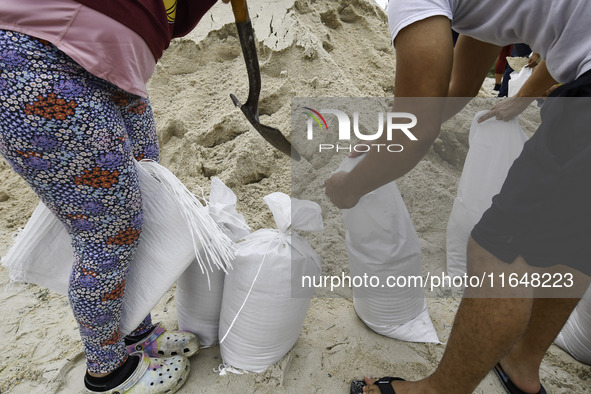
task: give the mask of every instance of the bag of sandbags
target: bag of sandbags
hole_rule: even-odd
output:
[[[222,299],[224,280],[226,273],[223,269],[215,268],[210,272],[202,269],[197,260],[194,260],[177,281],[177,285],[175,294],[179,329],[194,333],[198,338],[202,347],[208,347],[218,342],[219,321]],[[251,230],[245,220],[244,216],[236,211],[236,196],[219,178],[213,177],[211,181],[211,188],[207,208],[211,216],[231,241],[236,242],[249,234]]]
[[[591,366],[591,286],[586,292],[572,313],[567,322],[555,340],[555,344],[570,354],[579,361]]]
[[[405,204],[395,182],[391,182],[363,196],[354,208],[342,210],[343,219],[347,228],[346,243],[348,253],[350,275],[355,285],[355,278],[377,278],[374,282],[370,280],[361,286],[353,285],[354,308],[360,319],[375,332],[388,337],[406,341],[440,343],[427,309],[424,289],[411,278],[422,278],[422,268],[420,243]],[[362,160],[363,156],[355,158],[346,158],[337,170],[349,172]],[[405,286],[392,286],[388,283],[389,277],[407,281]]]
[[[139,179],[142,198],[144,219],[140,241],[129,267],[126,283],[120,327],[124,335],[133,331],[142,321],[183,272],[196,258],[203,268],[220,267],[225,270],[233,257],[234,244],[222,231],[210,215],[208,210],[170,171],[154,161],[134,162]],[[45,205],[41,202],[7,254],[2,260],[2,264],[9,270],[11,281],[33,283],[44,287],[66,296],[74,258],[70,238],[64,226]]]
[[[249,235],[237,245],[233,269],[225,278],[219,332],[221,353],[224,367],[220,372],[242,370],[260,373],[282,358],[295,344],[304,321],[313,292],[313,287],[301,287],[302,277],[315,277],[320,274],[320,257],[303,237],[297,234],[295,230],[308,231],[323,231],[323,225],[320,206],[314,202],[291,198],[283,193],[272,193],[264,198],[272,213],[278,229],[261,229]]]
[[[527,137],[521,128],[517,117],[507,122],[494,119],[489,119],[480,124],[477,120],[488,111],[481,111],[476,114],[472,123],[469,136],[469,147],[459,184],[457,195],[454,201],[447,227],[446,236],[447,274],[453,277],[465,275],[468,238],[474,226],[480,219],[482,215],[491,205],[493,196],[499,193],[511,166],[522,150]]]

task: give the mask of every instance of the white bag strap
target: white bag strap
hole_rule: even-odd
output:
[[[197,261],[203,273],[214,270],[212,264],[227,273],[227,268],[232,269],[231,262],[234,258],[234,244],[222,231],[210,215],[207,208],[203,206],[197,197],[185,187],[183,183],[171,172],[163,166],[153,161],[143,159],[140,163],[140,168],[145,170],[153,177],[160,182],[178,206],[191,232]],[[204,253],[200,253],[199,246],[201,246]]]

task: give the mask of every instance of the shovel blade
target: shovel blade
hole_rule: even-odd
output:
[[[297,151],[278,129],[261,124],[259,120],[258,113],[257,103],[249,103],[249,101],[242,105],[235,95],[230,94],[230,96],[235,105],[240,108],[244,115],[261,136],[275,148],[295,160],[300,161],[301,157]]]
[[[267,141],[274,147],[283,153],[289,156],[296,161],[300,161],[301,157],[297,151],[283,135],[278,129],[271,127],[258,123],[258,127],[253,124],[257,130],[263,137]]]

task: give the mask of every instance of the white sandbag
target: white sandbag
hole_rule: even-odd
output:
[[[177,281],[176,294],[175,293],[178,321],[180,330],[192,332],[198,337],[202,347],[208,347],[218,343],[219,320],[225,274],[221,269],[214,269],[208,276],[203,271],[197,261],[193,261]],[[212,178],[209,200],[207,207],[211,216],[221,228],[233,243],[249,235],[251,230],[243,216],[237,212],[235,207],[237,199],[234,193],[217,177]]]
[[[510,78],[508,82],[508,97],[512,97],[516,95],[523,85],[532,74],[534,70],[530,67],[524,67],[518,72],[513,72],[510,74]]]
[[[376,277],[380,280],[367,286],[353,286],[354,307],[357,314],[364,323],[375,332],[393,338],[406,341],[440,343],[427,310],[424,289],[419,285],[415,285],[410,278],[422,276],[421,252],[419,240],[406,207],[395,182],[391,182],[363,196],[354,208],[341,211],[347,229],[346,240],[351,278]],[[346,158],[339,167],[339,171],[351,171],[364,157]],[[408,285],[400,287],[387,285],[388,277],[409,278]]]
[[[466,259],[468,239],[474,226],[480,219],[483,213],[490,207],[493,196],[499,193],[509,170],[514,161],[520,154],[527,137],[521,128],[517,117],[507,122],[494,119],[490,119],[478,124],[478,119],[488,111],[481,111],[476,114],[471,126],[469,138],[469,148],[458,187],[457,196],[454,201],[447,227],[446,237],[447,255],[447,273],[451,276],[463,276],[466,272]]]
[[[586,292],[572,313],[567,322],[555,340],[555,344],[563,349],[579,361],[591,366],[591,286]]]
[[[261,372],[284,356],[296,342],[303,324],[314,287],[303,288],[299,287],[303,275],[314,277],[320,274],[320,256],[314,252],[306,240],[297,234],[294,230],[321,231],[323,227],[320,207],[315,202],[292,199],[284,193],[273,193],[264,198],[272,212],[278,229],[262,229],[251,234],[237,245],[234,269],[226,275],[220,320],[220,348],[224,366],[221,373],[238,369],[255,372]]]
[[[70,274],[74,258],[70,238],[64,226],[46,206],[41,201],[34,211],[25,228],[20,231],[13,245],[2,259],[1,264],[8,269],[11,282],[18,282],[33,283],[51,290],[63,295],[67,294]]]
[[[233,244],[210,216],[208,211],[193,194],[189,192],[175,176],[159,164],[151,161],[136,162],[142,196],[144,221],[139,244],[129,267],[122,310],[121,331],[126,335],[135,329],[198,254],[199,264],[209,269],[218,266],[225,270],[233,257]],[[69,278],[74,258],[69,236],[64,226],[44,205],[40,204],[6,256],[2,260],[2,264],[9,270],[11,281],[34,283],[67,296]]]

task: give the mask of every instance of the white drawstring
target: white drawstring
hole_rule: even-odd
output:
[[[190,230],[197,261],[202,273],[206,273],[209,282],[209,271],[213,271],[212,263],[227,274],[227,268],[232,269],[231,262],[234,258],[234,243],[224,234],[219,226],[210,215],[206,207],[204,207],[197,196],[188,190],[185,186],[174,174],[164,167],[150,160],[141,160],[142,167],[161,183],[177,205],[181,212]],[[201,254],[198,245],[203,249]]]
[[[237,312],[230,325],[227,331],[224,335],[220,340],[220,344],[222,343],[230,332],[233,326],[245,305],[252,291],[256,281],[259,275],[267,255],[269,250],[275,239],[279,238],[280,234],[279,232],[275,237],[269,241],[260,265],[255,276],[247,294],[241,306]]]

